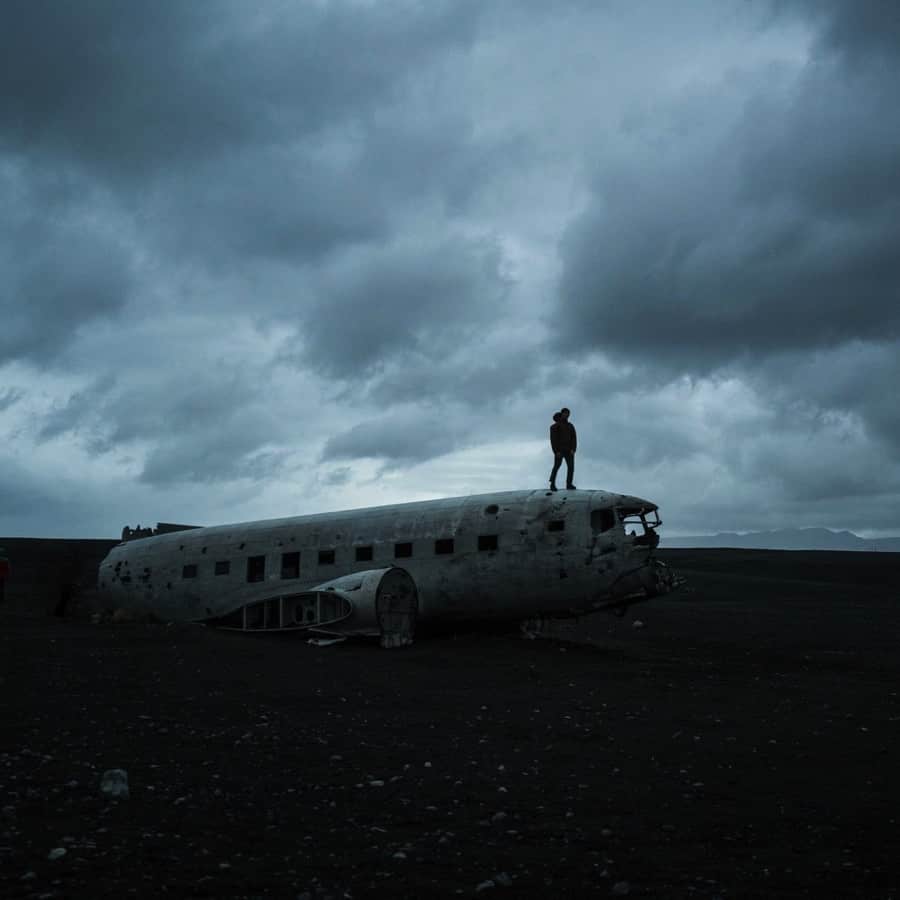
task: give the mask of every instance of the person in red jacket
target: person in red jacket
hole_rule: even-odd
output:
[[[575,427],[569,422],[570,410],[564,407],[559,413],[555,413],[553,417],[554,423],[550,428],[550,441],[554,456],[554,464],[550,476],[550,489],[555,492],[557,488],[555,481],[557,473],[563,460],[566,462],[566,489],[575,491],[576,487],[573,482],[574,472],[574,456],[577,449],[577,435]]]

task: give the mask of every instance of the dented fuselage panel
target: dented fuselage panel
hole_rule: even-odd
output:
[[[424,623],[450,623],[460,620],[579,616],[605,608],[618,608],[667,590],[667,570],[654,558],[659,522],[656,504],[632,496],[581,490],[577,491],[515,491],[186,530],[125,541],[114,548],[100,566],[98,584],[108,606],[150,613],[163,620],[245,623],[248,612],[253,622],[278,622],[280,627],[324,627],[324,621],[310,623],[311,594],[324,591],[335,593],[352,605],[343,629],[334,621],[332,633],[347,633],[353,621],[364,622],[355,633],[382,633],[394,602],[400,623],[405,615]],[[402,575],[383,581],[391,569],[406,573],[416,597],[400,599]],[[389,599],[376,609],[379,588]]]

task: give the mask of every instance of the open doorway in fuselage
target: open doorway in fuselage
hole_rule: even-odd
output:
[[[381,635],[381,646],[386,647],[397,647],[410,644],[414,641],[418,611],[418,595],[415,583],[407,571],[400,568],[393,568],[381,579],[376,598],[376,615]]]

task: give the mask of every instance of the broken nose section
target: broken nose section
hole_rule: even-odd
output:
[[[668,593],[678,585],[678,580],[670,568],[652,556],[639,566],[624,572],[610,586],[606,599],[596,604],[594,608],[620,608],[624,610],[630,604]]]

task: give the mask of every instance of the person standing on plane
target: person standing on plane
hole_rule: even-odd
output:
[[[563,460],[566,462],[566,489],[575,491],[576,487],[573,482],[574,472],[574,457],[577,447],[577,435],[575,427],[569,421],[570,411],[567,407],[553,415],[554,424],[550,428],[550,437],[551,447],[554,454],[554,464],[550,476],[550,489],[554,491],[558,490],[555,481],[557,473]]]

